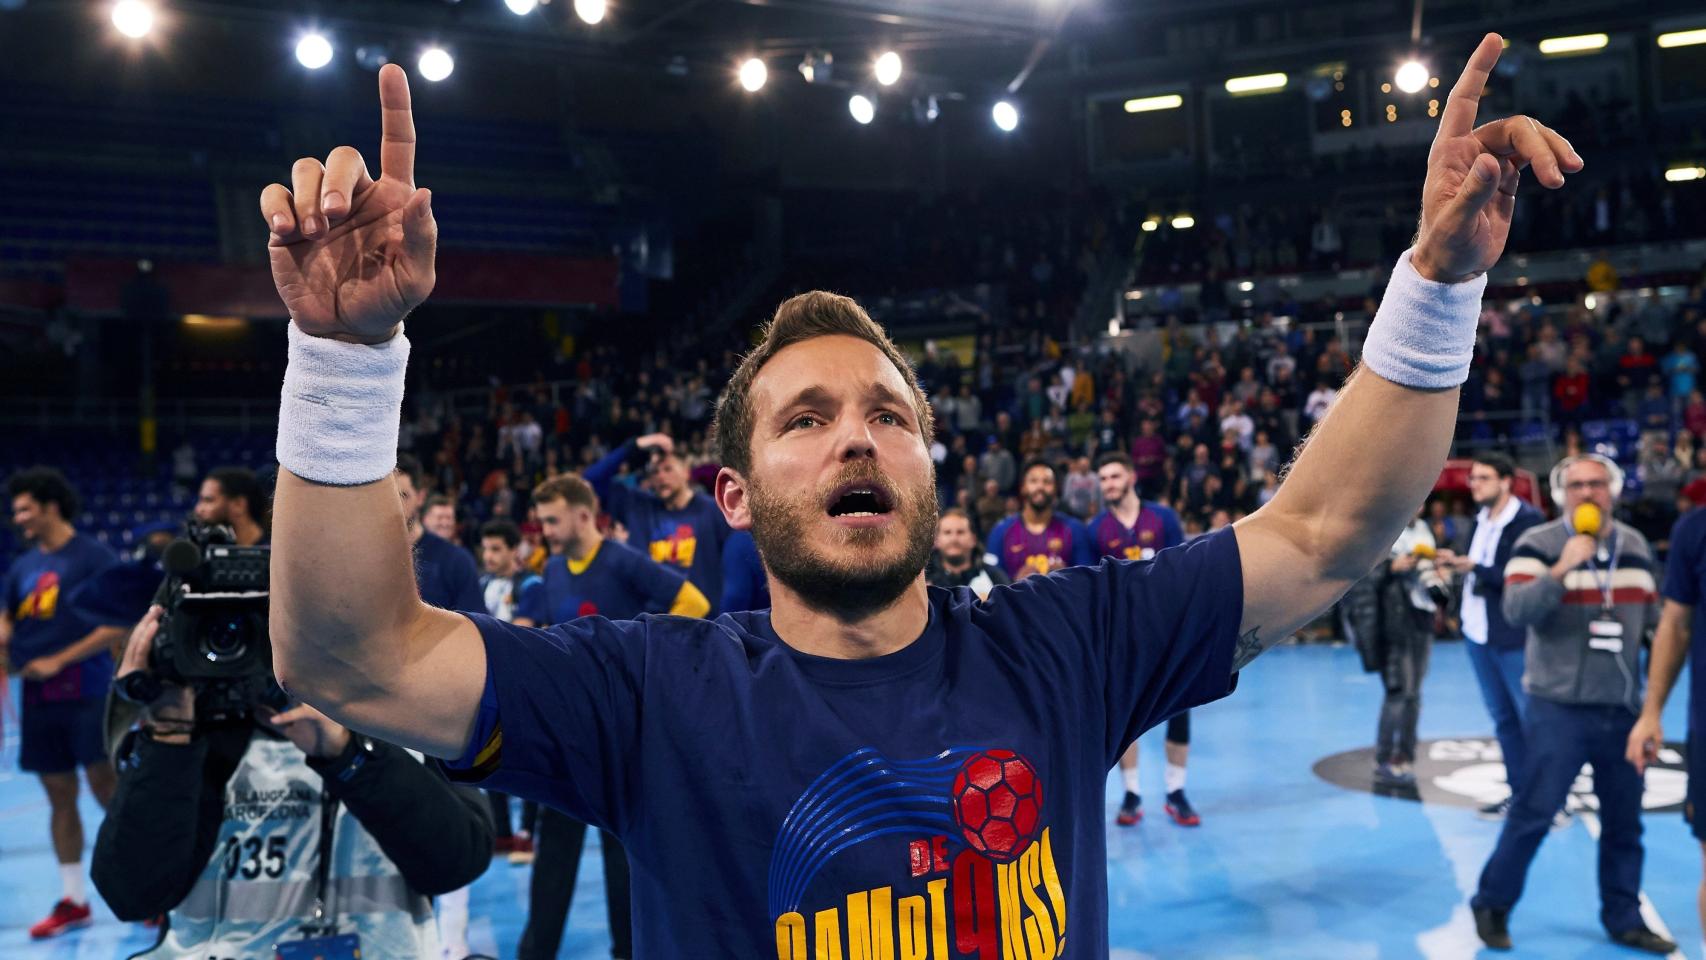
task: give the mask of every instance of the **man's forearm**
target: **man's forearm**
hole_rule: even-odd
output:
[[[377,694],[389,666],[406,662],[409,629],[422,607],[416,587],[401,502],[391,477],[358,486],[334,486],[309,482],[281,468],[275,501],[272,560],[271,628],[275,671],[282,682],[312,702],[332,705]]]
[[[1654,640],[1650,661],[1648,687],[1643,713],[1655,718],[1660,715],[1679,676],[1687,654],[1689,639],[1689,625],[1692,619],[1693,607],[1666,600]]]
[[[1312,436],[1306,442],[1275,497],[1262,512],[1281,525],[1307,555],[1316,558],[1325,577],[1350,583],[1365,574],[1388,550],[1436,482],[1455,428],[1459,389],[1423,390],[1400,386],[1363,367],[1356,371]]]

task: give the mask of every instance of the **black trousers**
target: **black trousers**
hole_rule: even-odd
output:
[[[496,791],[487,790],[486,793],[494,821],[496,837],[510,837],[514,835],[512,824],[510,796]],[[521,830],[529,834],[533,832],[537,816],[538,806],[535,801],[528,800],[523,802],[523,808],[521,820]]]
[[[1406,622],[1397,629],[1388,629],[1384,638],[1386,646],[1382,676],[1385,693],[1378,722],[1375,758],[1377,763],[1413,763],[1415,759],[1421,688],[1429,667],[1432,643],[1431,633]]]
[[[547,806],[539,807],[535,838],[535,856],[529,898],[529,916],[517,949],[518,960],[556,960],[568,916],[579,869],[587,825]],[[610,833],[600,831],[612,957],[628,960],[632,957],[632,942],[628,863],[621,845]]]

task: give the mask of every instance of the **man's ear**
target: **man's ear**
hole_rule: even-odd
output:
[[[720,469],[715,481],[715,499],[727,522],[733,530],[749,530],[751,526],[750,506],[745,478],[727,466]]]

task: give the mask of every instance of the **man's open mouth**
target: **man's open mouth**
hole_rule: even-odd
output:
[[[893,508],[893,497],[881,484],[865,482],[847,483],[838,488],[829,498],[827,511],[831,517],[870,517],[890,513]]]

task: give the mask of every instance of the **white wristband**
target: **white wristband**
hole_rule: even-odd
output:
[[[1377,374],[1400,385],[1426,389],[1441,389],[1460,386],[1467,378],[1474,349],[1483,293],[1487,284],[1486,274],[1462,283],[1445,283],[1424,279],[1411,264],[1413,248],[1400,255],[1362,348],[1362,362]]]
[[[410,343],[400,330],[392,339],[377,345],[357,344],[306,335],[292,321],[289,325],[288,364],[283,385],[276,450],[278,463],[303,479],[324,484],[350,486],[373,482],[389,475],[395,468],[402,402]]]

